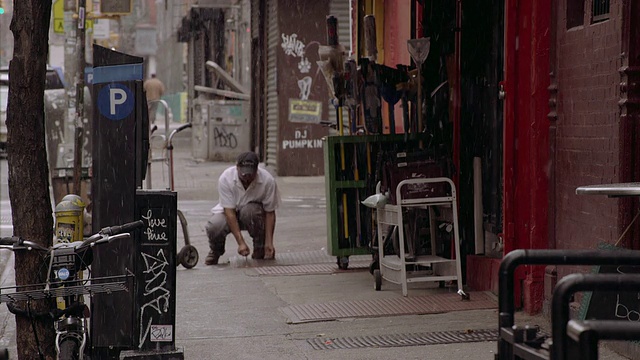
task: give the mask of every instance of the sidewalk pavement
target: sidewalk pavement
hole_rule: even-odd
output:
[[[177,268],[175,344],[183,350],[185,359],[318,359],[493,359],[497,347],[495,340],[474,342],[448,342],[447,336],[469,337],[487,330],[497,333],[497,300],[489,300],[490,308],[427,314],[406,308],[430,296],[450,299],[448,305],[455,307],[462,303],[455,294],[456,288],[440,289],[427,283],[410,284],[408,297],[403,299],[399,285],[383,282],[382,291],[374,291],[374,280],[367,269],[371,256],[353,256],[348,270],[338,270],[334,257],[327,255],[326,199],[323,177],[277,177],[283,203],[278,211],[275,235],[276,261],[256,261],[237,256],[235,242],[231,235],[227,239],[227,250],[217,266],[206,266],[203,261],[209,251],[204,226],[217,199],[216,179],[231,163],[195,161],[191,156],[190,129],[174,138],[175,187],[178,194],[178,206],[187,218],[190,241],[198,250],[201,259],[193,269]],[[168,187],[167,168],[155,162],[152,167],[152,188],[161,189]],[[516,314],[517,324],[535,324],[549,328],[544,318]],[[0,341],[0,346],[8,341],[11,351],[15,354],[15,342],[10,329]],[[617,355],[605,350],[601,354],[601,359],[622,359]],[[471,291],[471,302],[486,298],[485,294]],[[178,229],[178,250],[185,244],[182,235]],[[6,317],[6,307],[0,307],[0,320]],[[436,331],[441,337],[429,336]]]

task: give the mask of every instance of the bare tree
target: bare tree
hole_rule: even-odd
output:
[[[14,37],[14,53],[9,68],[9,92],[7,114],[7,126],[8,136],[7,149],[9,176],[8,180],[14,235],[34,241],[44,246],[51,246],[53,223],[49,190],[49,177],[45,141],[44,94],[48,53],[48,39],[52,2],[39,0],[14,0],[14,13],[10,27]],[[51,321],[32,320],[16,316],[18,359],[39,359],[38,345],[46,358],[55,359],[55,332]],[[32,251],[20,251],[15,253],[15,276],[17,285],[31,284],[42,280],[39,255]],[[43,302],[34,302],[29,305],[36,311],[41,311],[47,308],[47,304]]]

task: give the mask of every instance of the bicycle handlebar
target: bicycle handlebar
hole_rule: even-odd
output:
[[[7,308],[12,314],[29,318],[52,321],[71,314],[81,314],[86,306],[84,303],[80,302],[73,303],[70,307],[63,309],[52,309],[39,312],[34,311],[30,309],[26,310],[19,307],[13,302],[7,302]]]
[[[108,240],[102,242],[108,241],[110,236],[113,239],[120,238],[119,234],[128,233],[144,226],[144,222],[141,220],[136,221],[117,226],[106,227],[82,242],[82,244],[77,248],[80,248],[91,245],[95,243],[99,243],[101,239],[105,238]],[[50,248],[45,247],[32,241],[26,240],[16,236],[8,237],[0,238],[0,247],[7,248],[12,250],[25,249],[34,249],[45,252],[49,252]]]
[[[104,228],[84,241],[80,247],[85,247],[99,242],[101,243],[105,241],[99,241],[105,237],[108,238],[123,233],[127,233],[135,230],[143,226],[144,222],[141,220],[136,221],[117,226],[107,227]]]
[[[16,236],[9,237],[0,238],[0,246],[3,246],[5,248],[15,248],[13,247],[22,248],[28,248],[28,249],[32,248],[41,251],[46,251],[50,250],[48,248],[34,242],[26,240]]]
[[[133,231],[144,226],[144,223],[141,219],[136,221],[117,226],[107,227],[100,230],[100,233],[104,235],[116,235],[120,233],[129,232]]]
[[[10,246],[14,245],[17,240],[17,238],[15,237],[7,237],[3,238],[0,238],[0,245]]]

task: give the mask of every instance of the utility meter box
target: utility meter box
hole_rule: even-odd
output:
[[[227,161],[231,162],[235,161],[238,155],[242,153],[250,150],[251,129],[249,115],[250,111],[248,101],[240,100],[212,100],[208,105],[208,159],[214,161]]]

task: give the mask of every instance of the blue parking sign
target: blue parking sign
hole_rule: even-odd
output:
[[[133,93],[127,86],[119,83],[110,83],[101,89],[98,94],[97,103],[100,114],[111,120],[117,121],[122,120],[131,114],[134,108],[135,100]]]

